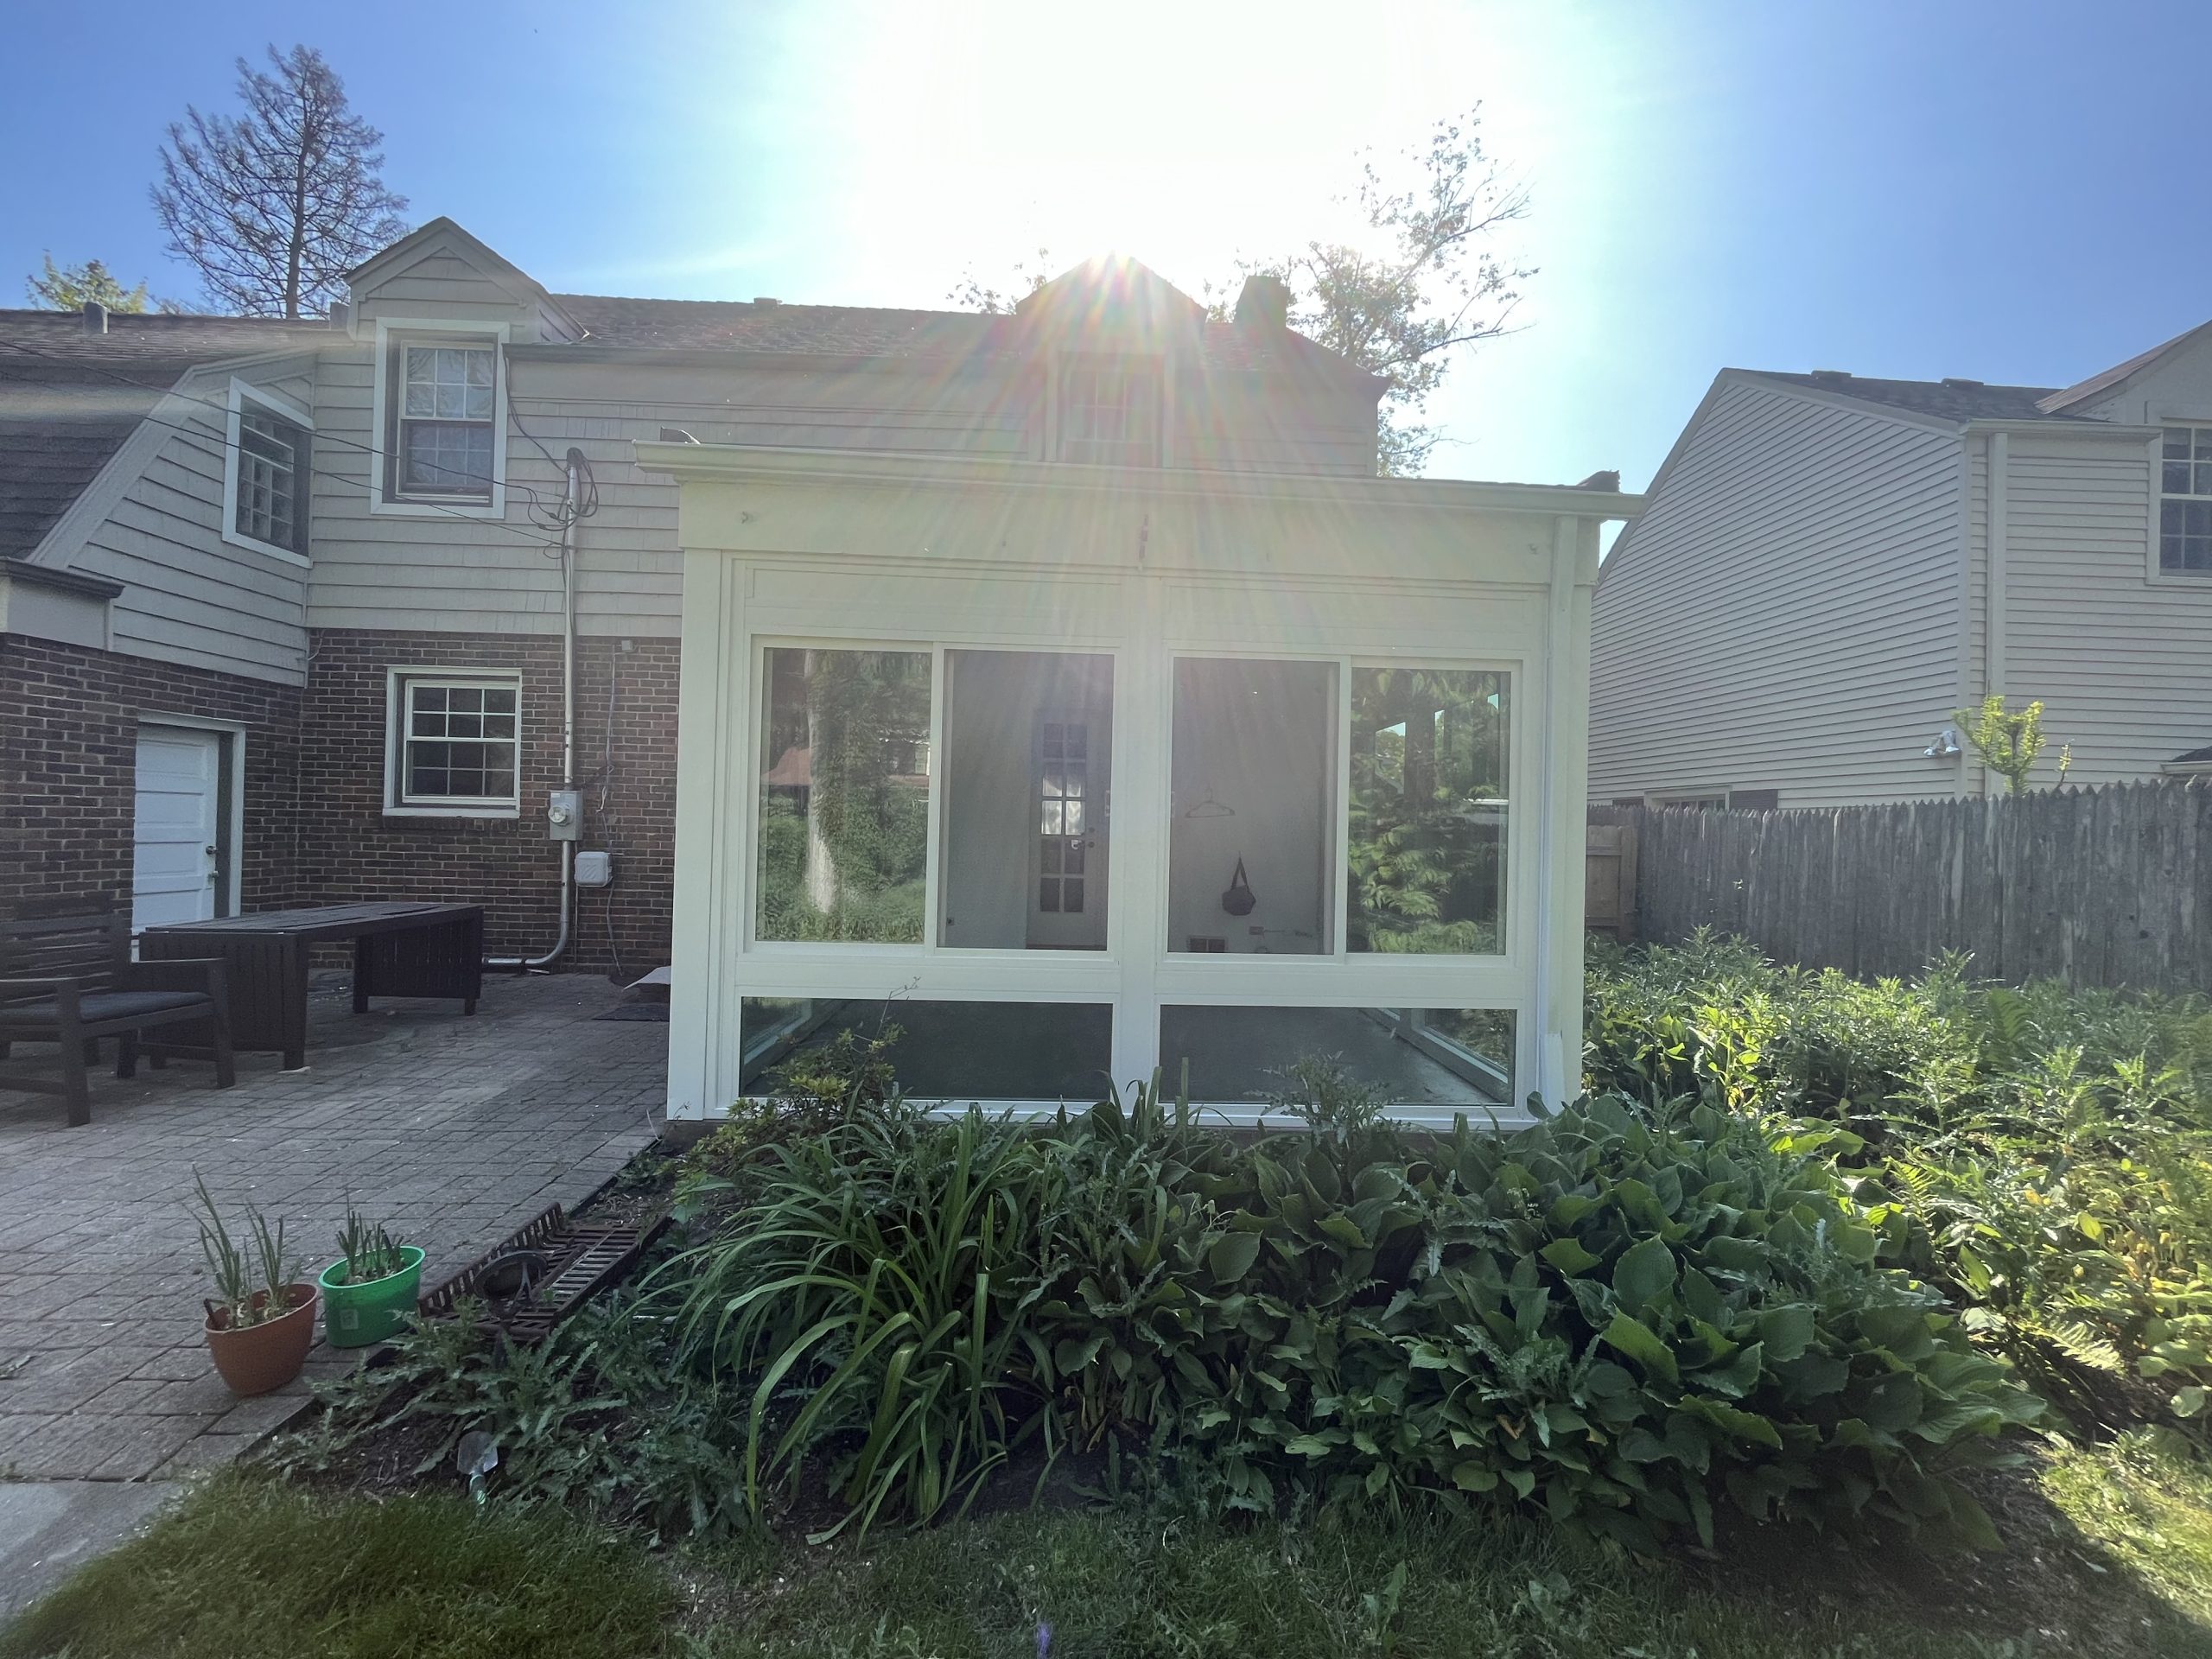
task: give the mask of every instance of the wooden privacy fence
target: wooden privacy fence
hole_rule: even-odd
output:
[[[1777,960],[1837,968],[1859,977],[1914,974],[1946,950],[1971,953],[1974,976],[2011,982],[2053,976],[2076,986],[2212,991],[2212,780],[2199,778],[1992,798],[1764,813],[1640,808],[1605,811],[1635,826],[1637,936],[1672,943],[1703,925],[1751,938]]]

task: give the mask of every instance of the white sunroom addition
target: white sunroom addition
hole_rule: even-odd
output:
[[[896,1024],[899,1080],[919,1097],[1040,1111],[1082,1105],[1153,1074],[1237,1122],[1262,1118],[1287,1066],[1325,1056],[1382,1092],[1400,1118],[1443,1124],[1459,1112],[1517,1119],[1531,1090],[1556,1100],[1576,1087],[1580,1037],[1589,606],[1602,523],[1633,513],[1634,497],[1583,488],[1093,467],[640,443],[639,464],[679,479],[684,582],[669,1112],[715,1117],[805,1045]]]

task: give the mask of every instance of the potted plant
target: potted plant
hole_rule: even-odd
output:
[[[272,1230],[264,1217],[249,1207],[245,1212],[247,1244],[244,1247],[231,1235],[201,1178],[195,1176],[199,1203],[205,1214],[198,1222],[202,1252],[214,1282],[215,1296],[205,1300],[207,1339],[219,1374],[233,1391],[243,1395],[264,1394],[283,1386],[299,1376],[315,1338],[315,1286],[297,1279],[298,1263],[286,1256],[283,1221]]]
[[[322,1271],[318,1279],[326,1313],[326,1336],[334,1348],[362,1347],[385,1341],[396,1335],[416,1309],[424,1250],[396,1239],[382,1224],[371,1224],[349,1205],[346,1221],[336,1239],[342,1255]]]

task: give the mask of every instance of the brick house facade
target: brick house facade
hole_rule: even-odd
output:
[[[240,886],[245,906],[258,909],[290,902],[298,890],[301,695],[299,690],[64,643],[0,632],[0,906],[95,893],[127,895],[132,885],[136,743],[142,723],[164,715],[232,723],[245,728],[245,816],[256,830],[245,838]]]

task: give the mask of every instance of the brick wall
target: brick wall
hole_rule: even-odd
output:
[[[142,718],[166,714],[238,722],[247,729],[244,766],[246,835],[241,871],[242,903],[249,909],[288,902],[293,881],[300,693],[296,688],[17,635],[0,635],[0,905],[100,892],[127,906],[132,885],[137,729]]]
[[[546,792],[560,785],[560,640],[552,637],[320,629],[314,632],[302,723],[302,814],[299,880],[302,903],[417,896],[485,904],[489,952],[534,956],[550,948],[558,932],[559,853],[545,831]],[[580,889],[574,944],[565,968],[638,975],[670,960],[678,650],[674,640],[584,639],[577,644],[576,783],[585,791],[585,834],[580,846],[615,854],[615,880],[610,889]],[[521,818],[407,817],[384,815],[387,671],[399,665],[518,671],[522,680]]]

